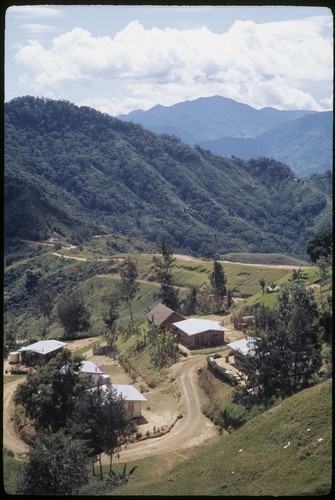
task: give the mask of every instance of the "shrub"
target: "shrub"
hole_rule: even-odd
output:
[[[221,414],[222,420],[222,426],[227,429],[235,429],[240,427],[244,424],[249,420],[265,410],[265,408],[260,405],[254,406],[249,410],[241,404],[237,404],[230,400],[226,400],[220,407]]]
[[[228,400],[221,405],[220,409],[221,411],[223,427],[227,428],[237,428],[244,424],[247,420],[247,411],[245,407],[241,405],[232,402],[232,401]]]

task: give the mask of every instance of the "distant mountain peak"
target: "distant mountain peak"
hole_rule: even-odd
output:
[[[310,110],[280,110],[273,107],[267,107],[256,109],[248,105],[220,95],[207,96],[177,103],[171,106],[157,105],[146,111],[135,111],[119,117],[120,119],[133,121],[156,133],[165,133],[179,137],[184,142],[191,145],[199,144],[216,153],[226,156],[234,156],[248,159],[256,155],[265,156],[269,155],[286,162],[299,174],[318,172],[330,167],[329,147],[332,141],[332,132],[329,128],[322,144],[317,142],[313,143],[315,160],[306,171],[305,167],[299,170],[300,164],[307,165],[309,160],[310,150],[304,155],[303,135],[299,141],[299,154],[293,145],[289,154],[290,144],[300,131],[298,129],[292,134],[292,127],[300,125],[296,120],[306,116],[315,116],[315,127],[317,128],[317,118],[318,112]],[[268,151],[262,143],[267,138],[266,134],[274,133],[282,126],[289,128],[292,124],[290,135],[286,137],[283,143],[278,143],[276,147]],[[319,165],[317,161],[318,155],[320,159]]]
[[[314,179],[312,183],[298,179],[287,165],[268,158],[258,158],[248,161],[217,156],[199,147],[193,148],[168,135],[157,135],[136,124],[114,118],[88,107],[79,107],[67,102],[32,98],[20,98],[5,104],[5,164],[6,182],[6,232],[10,231],[10,237],[37,236],[43,240],[53,231],[76,239],[88,234],[99,234],[99,228],[114,234],[131,235],[153,246],[162,238],[168,239],[176,250],[197,255],[220,254],[231,252],[244,252],[283,253],[301,258],[305,257],[306,242],[318,223],[331,220],[332,199],[327,188],[328,177]]]

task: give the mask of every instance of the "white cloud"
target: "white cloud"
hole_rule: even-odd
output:
[[[57,18],[65,16],[62,10],[50,7],[42,6],[11,6],[6,10],[6,15],[13,17],[14,19],[41,18],[49,17],[50,18]]]
[[[302,20],[257,24],[252,21],[236,21],[226,34],[213,33],[205,27],[185,30],[152,28],[147,30],[137,21],[131,22],[113,38],[108,36],[94,37],[89,31],[78,28],[54,38],[48,50],[36,41],[31,41],[16,53],[16,60],[27,67],[28,71],[24,78],[25,85],[37,92],[57,92],[57,88],[67,82],[81,86],[85,82],[95,86],[100,82],[110,82],[111,86],[117,83],[123,87],[125,99],[113,98],[102,99],[88,98],[104,111],[118,109],[116,114],[140,107],[146,109],[158,103],[170,105],[179,101],[217,94],[232,98],[256,107],[275,106],[282,108],[311,108],[320,110],[331,101],[333,70],[333,41],[323,35],[324,29],[329,28],[330,19],[327,15]],[[323,84],[328,90],[328,95],[315,97],[312,88],[318,84]],[[310,85],[306,91],[306,81]]]
[[[28,23],[21,26],[26,31],[32,36],[37,35],[48,33],[55,31],[55,27],[47,24]]]
[[[91,107],[99,111],[115,116],[122,114],[127,113],[135,109],[140,109],[147,108],[147,99],[143,98],[134,98],[130,97],[121,100],[117,98],[110,98],[112,99],[104,98],[95,97],[81,100],[77,104],[80,106],[86,106]],[[158,103],[154,103],[153,106]]]

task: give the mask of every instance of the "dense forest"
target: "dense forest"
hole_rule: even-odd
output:
[[[142,238],[146,242],[154,244],[164,238],[169,240],[176,251],[198,255],[221,255],[228,252],[279,252],[306,259],[306,243],[319,227],[331,225],[332,201],[330,172],[307,180],[298,179],[288,166],[268,158],[257,158],[246,161],[236,158],[223,158],[199,147],[189,147],[173,136],[155,134],[138,125],[120,120],[86,107],[78,107],[68,102],[26,96],[5,103],[5,238],[21,238],[41,240],[56,234],[74,242],[96,234],[110,233]]]

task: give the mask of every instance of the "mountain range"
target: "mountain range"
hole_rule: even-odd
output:
[[[166,133],[174,135],[190,145],[199,145],[217,154],[224,156],[235,156],[246,160],[253,157],[266,156],[272,157],[289,165],[298,176],[306,177],[313,173],[321,173],[332,168],[333,113],[329,111],[324,113],[302,110],[280,110],[268,107],[258,110],[230,99],[219,96],[213,96],[179,103],[169,107],[158,105],[146,111],[138,110],[119,116],[120,119],[139,123],[157,133]]]
[[[330,225],[332,212],[332,175],[330,171],[307,180],[299,179],[288,166],[269,158],[260,158],[247,161],[236,158],[223,158],[198,146],[194,148],[169,135],[158,135],[136,124],[120,120],[87,107],[78,107],[68,102],[27,96],[15,99],[5,104],[5,239],[18,238],[44,239],[55,235],[74,240],[104,233],[140,238],[154,247],[163,238],[168,239],[175,250],[196,255],[222,254],[230,252],[279,252],[299,258],[306,258],[306,243],[320,225]]]

